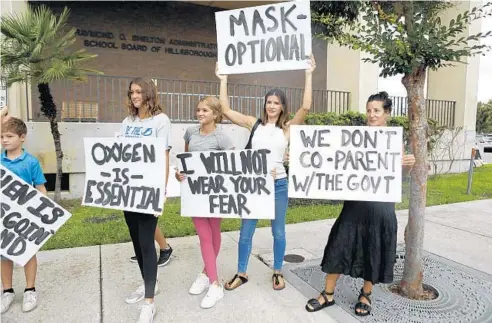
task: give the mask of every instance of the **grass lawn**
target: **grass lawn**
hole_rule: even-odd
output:
[[[80,200],[69,200],[62,203],[73,214],[71,219],[43,246],[43,250],[126,242],[131,240],[121,211],[80,206]],[[428,184],[427,201],[428,206],[492,198],[492,164],[475,169],[471,195],[466,195],[467,179],[467,173],[443,175],[429,178]],[[329,201],[318,201],[298,200],[292,201],[287,213],[287,223],[295,223],[333,218],[337,217],[341,209],[341,204],[335,204]],[[158,222],[166,237],[176,237],[196,234],[191,219],[180,216],[180,199],[169,199],[166,204],[165,213]],[[222,231],[231,231],[238,230],[240,221],[233,219],[224,219],[222,226]],[[403,202],[396,205],[398,209],[408,209],[408,183],[404,183]],[[260,227],[269,226],[269,221],[262,220],[258,223]]]

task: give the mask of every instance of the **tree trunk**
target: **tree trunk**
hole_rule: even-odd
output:
[[[407,91],[408,98],[409,112],[410,132],[412,151],[416,160],[411,176],[409,212],[409,216],[405,234],[406,251],[405,258],[403,278],[401,282],[401,290],[407,297],[414,298],[418,298],[423,292],[422,282],[423,278],[423,269],[422,261],[424,230],[424,218],[426,203],[427,182],[428,172],[427,145],[427,121],[425,107],[424,87],[426,71],[426,67],[419,67],[408,73],[403,77],[402,82]]]
[[[63,154],[61,146],[60,135],[58,127],[57,118],[57,109],[50,92],[50,88],[48,83],[38,83],[38,90],[40,94],[41,110],[45,116],[49,119],[52,136],[53,137],[56,155],[57,167],[55,186],[54,198],[55,202],[59,203],[61,199],[61,191],[62,169]]]

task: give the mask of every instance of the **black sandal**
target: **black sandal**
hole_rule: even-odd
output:
[[[322,304],[316,299],[314,298],[309,300],[306,305],[305,308],[308,312],[315,312],[335,304],[335,300],[333,299],[332,301],[328,301],[327,295],[331,296],[334,295],[334,292],[330,293],[328,293],[324,290],[319,294],[323,297],[325,302]],[[307,305],[311,305],[312,308],[311,308]]]
[[[227,290],[233,290],[248,282],[248,278],[236,274],[233,278],[225,284],[224,288]],[[240,283],[236,286],[235,287],[231,287],[231,285],[238,279],[240,279]]]
[[[367,301],[371,304],[371,299],[368,297],[370,296],[372,292],[366,293],[364,291],[362,287],[358,298],[359,302],[355,305],[355,314],[359,316],[365,316],[369,315],[372,309],[372,307],[370,305],[360,302],[361,297],[365,297]],[[361,310],[366,312],[359,312],[356,310]]]
[[[273,288],[274,290],[279,291],[284,289],[286,285],[285,282],[284,276],[280,273],[274,273],[272,276]],[[280,285],[280,282],[279,278],[282,278],[283,284],[282,288],[274,287]]]

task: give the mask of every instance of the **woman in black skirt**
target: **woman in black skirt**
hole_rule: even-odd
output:
[[[336,282],[340,274],[349,275],[355,278],[364,278],[364,284],[355,307],[355,315],[365,316],[371,313],[371,302],[370,297],[374,283],[391,283],[393,279],[393,270],[396,257],[397,235],[397,221],[395,211],[395,203],[387,202],[353,201],[345,201],[341,213],[332,228],[324,252],[324,256],[321,264],[322,271],[326,273],[325,288],[317,299],[310,299],[306,305],[306,311],[313,312],[335,304],[333,297]],[[392,109],[392,102],[385,91],[369,96],[366,108],[368,126],[385,126]],[[414,155],[404,155],[402,159],[403,172],[408,174],[415,162]]]

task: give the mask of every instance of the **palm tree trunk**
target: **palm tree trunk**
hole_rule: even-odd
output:
[[[419,67],[408,73],[403,77],[402,82],[407,91],[409,106],[410,131],[412,150],[416,160],[415,165],[411,174],[409,215],[408,222],[405,232],[406,251],[403,277],[401,283],[401,289],[404,294],[411,298],[416,298],[423,294],[423,258],[424,218],[426,203],[427,181],[428,173],[427,150],[427,121],[425,107],[424,87],[426,72],[426,67]]]
[[[41,110],[45,116],[49,119],[52,136],[53,137],[56,155],[57,167],[55,186],[54,198],[55,202],[59,203],[61,199],[61,190],[62,170],[63,152],[61,146],[60,135],[58,127],[57,118],[57,108],[54,102],[50,92],[50,88],[48,83],[38,83],[38,90],[40,94]]]

